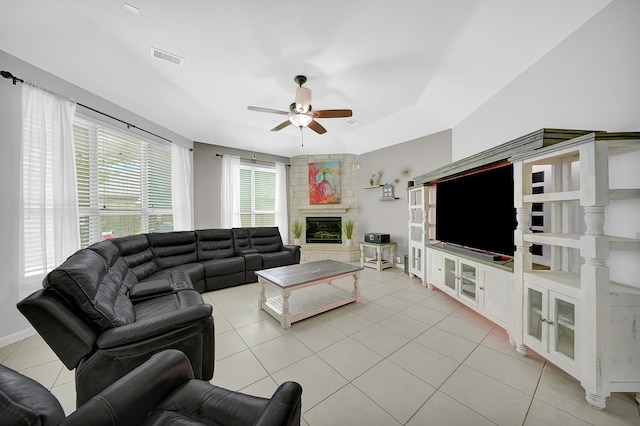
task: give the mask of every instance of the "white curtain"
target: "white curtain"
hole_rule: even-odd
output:
[[[173,142],[171,148],[171,174],[172,196],[173,220],[173,227],[174,231],[184,231],[193,230],[192,176],[192,153],[190,149]]]
[[[276,220],[276,224],[279,229],[283,243],[288,245],[289,239],[288,205],[286,171],[286,167],[284,163],[275,162],[276,174],[276,195],[275,200],[276,208],[276,212],[275,216]]]
[[[223,155],[222,160],[221,183],[221,227],[226,228],[241,227],[240,214],[240,158],[236,156]]]
[[[46,273],[63,262],[68,257],[80,248],[80,244],[73,123],[76,106],[74,102],[25,83],[22,87],[22,119],[23,123],[21,160],[20,235],[19,259],[20,299],[41,287],[41,281]]]

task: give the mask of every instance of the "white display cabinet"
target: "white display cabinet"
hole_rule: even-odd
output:
[[[640,334],[636,323],[640,309],[640,276],[632,272],[637,269],[640,246],[635,225],[640,214],[640,181],[636,159],[640,146],[640,133],[617,133],[595,132],[554,145],[515,155],[511,159],[514,165],[515,203],[518,225],[515,232],[516,250],[514,257],[514,298],[525,302],[513,305],[523,310],[513,316],[514,342],[518,352],[526,356],[528,345],[578,380],[585,390],[587,402],[596,409],[605,409],[606,398],[613,392],[634,392],[640,396]],[[532,232],[530,221],[533,203],[550,205],[550,221],[548,232]],[[551,192],[534,193],[531,179],[533,168],[543,166],[550,170]],[[534,243],[549,248],[549,264],[545,269],[534,265],[530,248]]]
[[[498,265],[480,260],[475,260],[465,256],[448,251],[440,246],[430,245],[428,249],[428,263],[429,267],[427,277],[429,283],[504,328],[507,324],[507,306],[510,299],[513,276],[508,267],[501,264]]]
[[[544,354],[556,365],[561,366],[565,370],[573,371],[574,375],[578,372],[576,357],[576,323],[578,300],[546,288],[526,283],[525,288],[525,319],[524,324],[525,330],[524,343],[540,354]]]

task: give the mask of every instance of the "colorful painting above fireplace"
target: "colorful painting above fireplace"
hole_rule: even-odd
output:
[[[309,163],[309,172],[308,176],[309,188],[309,205],[334,204],[340,204],[341,200],[340,191],[340,161],[329,161],[325,162]]]

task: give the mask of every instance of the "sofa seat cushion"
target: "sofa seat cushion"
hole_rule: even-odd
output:
[[[183,327],[194,327],[200,329],[211,319],[212,311],[212,306],[204,303],[201,295],[195,290],[185,290],[178,292],[138,301],[133,305],[135,310],[135,321],[131,324],[111,329],[104,332],[97,339],[97,347],[104,350],[115,348],[122,352],[136,345],[137,343],[147,341],[151,348],[155,344],[149,339],[154,339],[154,337],[167,336]]]
[[[143,321],[150,317],[155,317],[165,315],[185,308],[191,306],[203,305],[204,303],[201,295],[196,290],[186,290],[145,300],[139,302],[134,305],[136,318],[136,322]]]
[[[182,273],[186,273],[186,274],[193,284],[205,279],[205,268],[201,262],[190,263],[176,266],[158,271],[141,281],[153,280],[166,279],[170,280],[172,276],[176,276]],[[176,282],[181,280],[173,278]]]
[[[207,278],[228,275],[238,273],[244,273],[245,269],[245,262],[242,256],[228,258],[208,260],[203,262],[205,270],[205,274]]]
[[[267,253],[262,253],[263,261],[263,269],[289,265],[293,264],[293,257],[291,252],[285,251],[277,251],[279,252]]]

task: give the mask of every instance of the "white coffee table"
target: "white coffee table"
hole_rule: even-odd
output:
[[[318,261],[261,270],[256,272],[260,286],[259,308],[267,312],[279,321],[284,329],[290,328],[293,323],[343,305],[360,301],[359,279],[363,267],[330,260]],[[353,291],[348,291],[333,285],[331,281],[350,276],[354,278]],[[280,291],[279,295],[266,298],[265,285],[270,284],[279,287]]]

